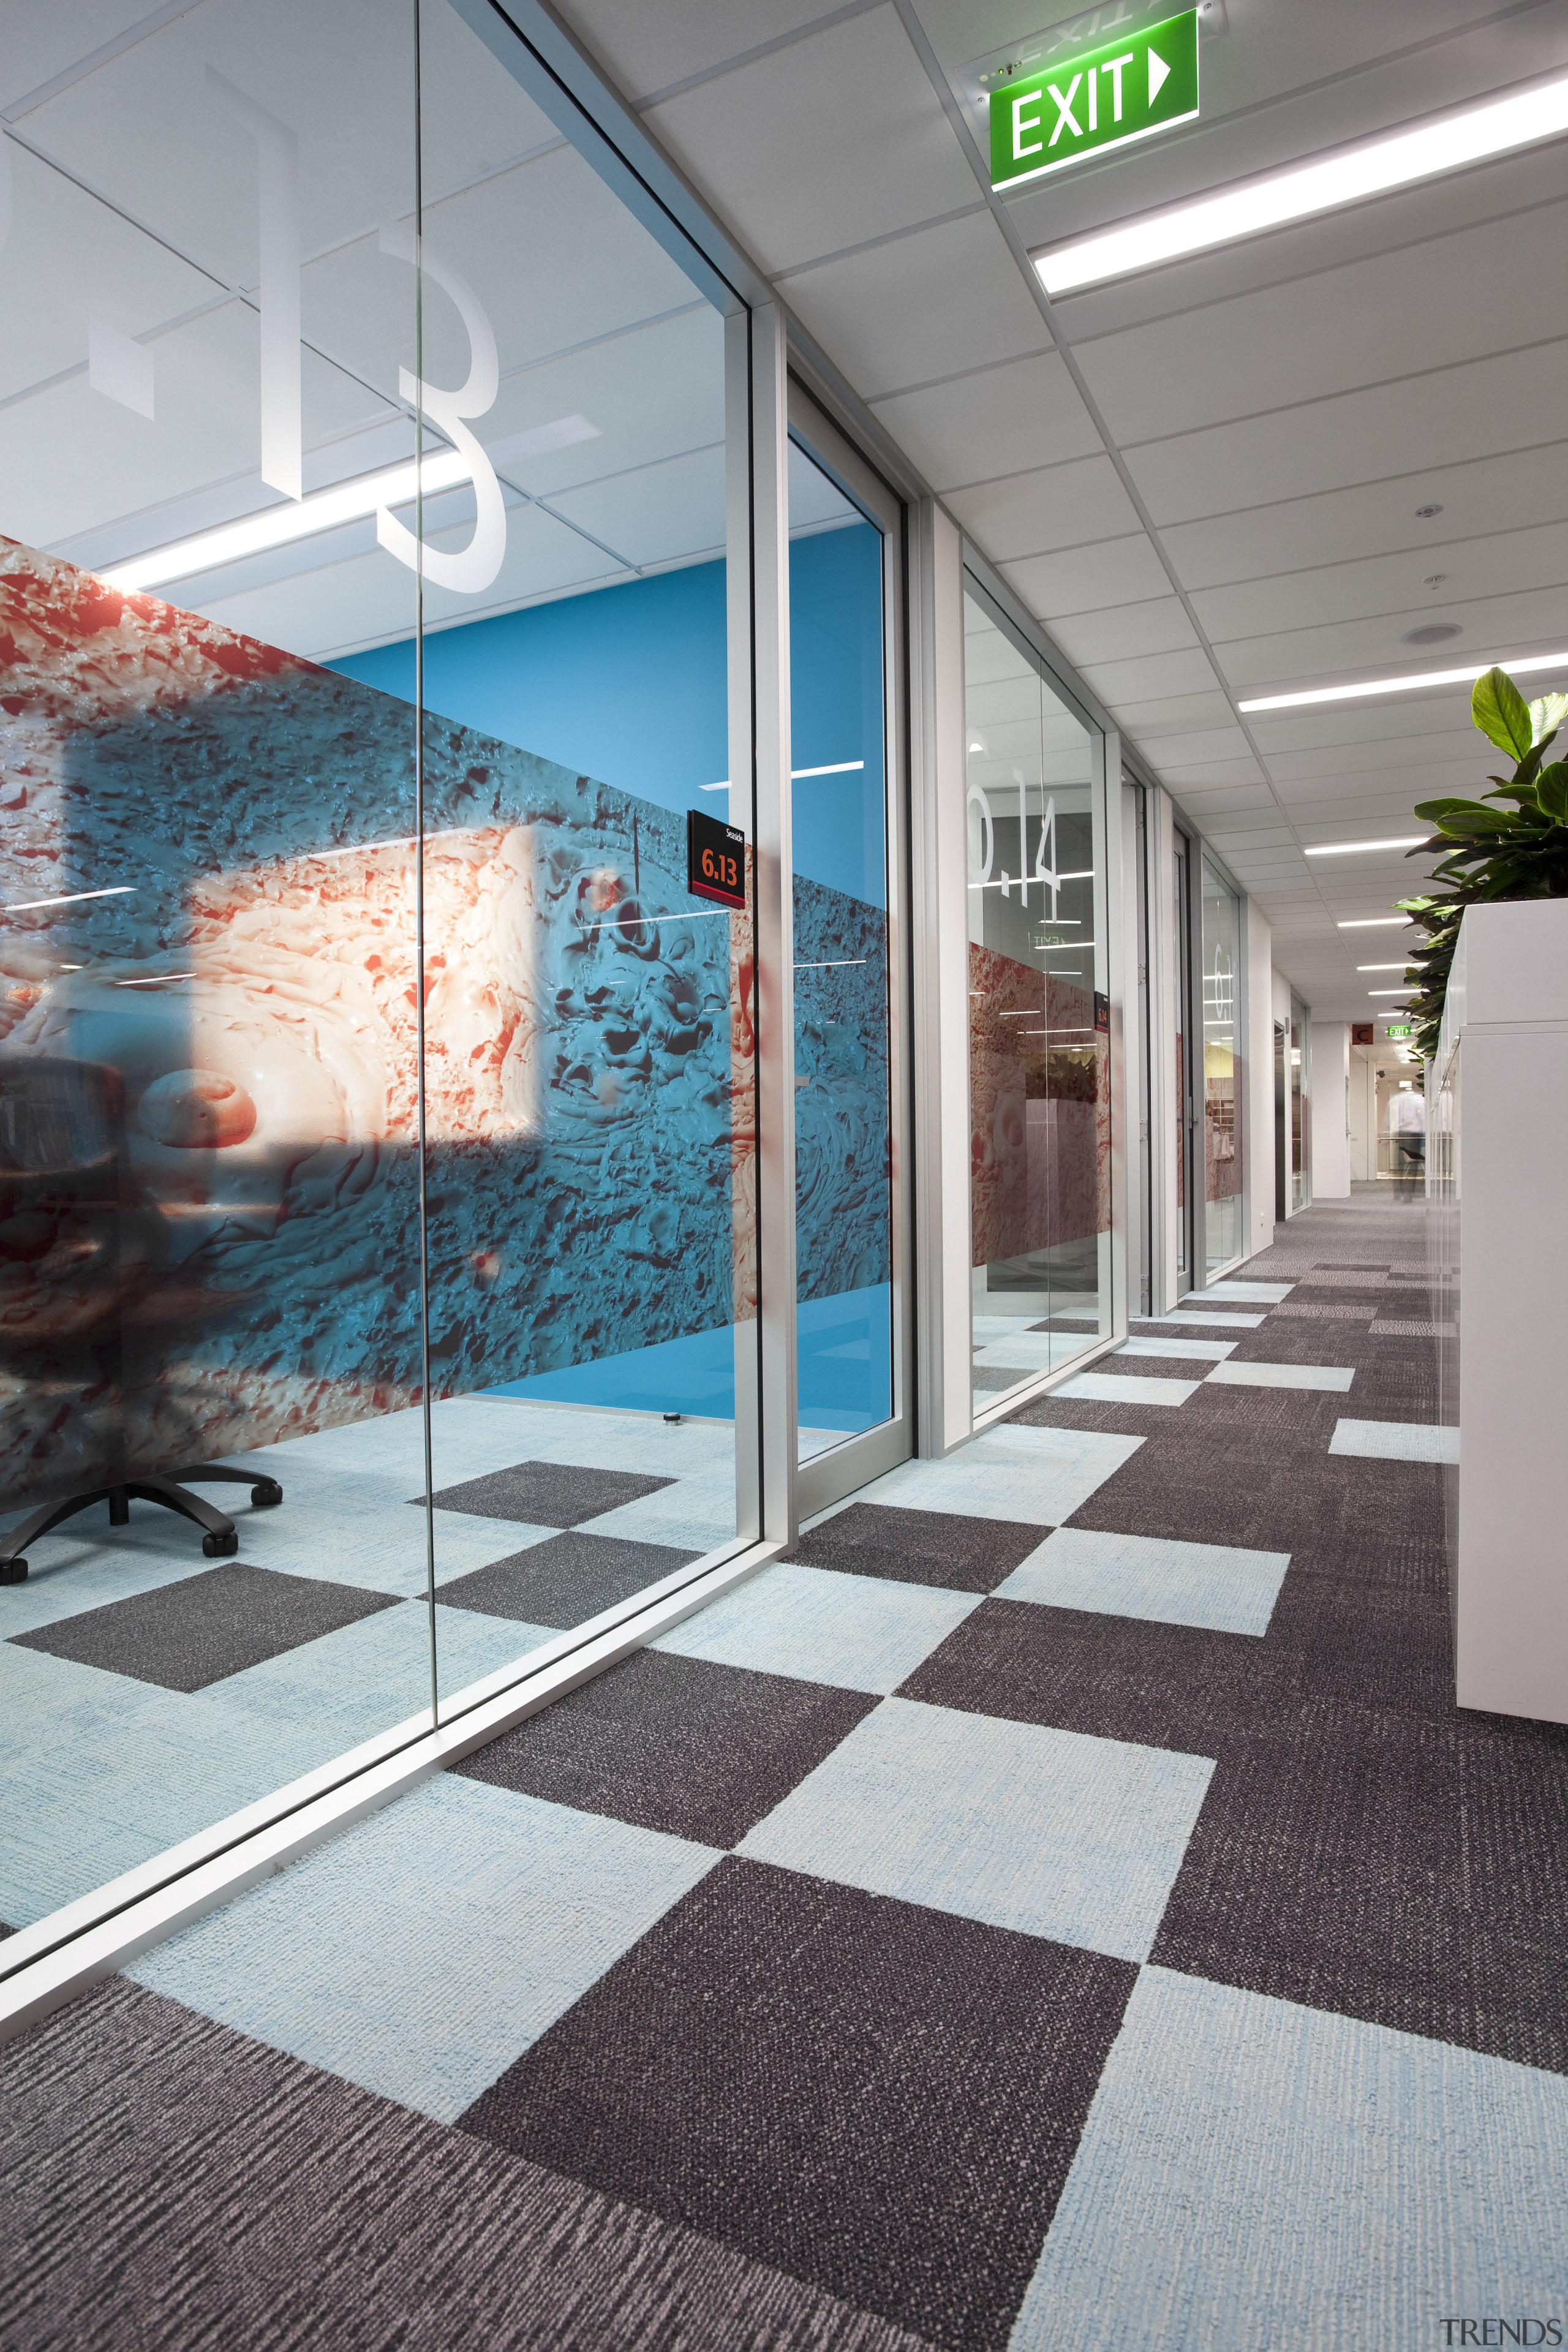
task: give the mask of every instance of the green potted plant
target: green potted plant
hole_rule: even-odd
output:
[[[1426,1060],[1436,1055],[1450,968],[1463,913],[1471,904],[1568,896],[1568,761],[1545,760],[1568,709],[1568,695],[1553,694],[1528,705],[1505,670],[1495,667],[1476,681],[1471,713],[1478,730],[1516,763],[1511,777],[1490,776],[1493,790],[1476,801],[1447,796],[1417,804],[1414,814],[1453,844],[1430,877],[1441,894],[1413,896],[1396,903],[1426,931],[1426,943],[1413,952],[1405,977],[1419,992],[1408,1008],[1416,1052]]]

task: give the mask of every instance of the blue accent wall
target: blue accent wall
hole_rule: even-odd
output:
[[[696,804],[722,814],[725,795],[700,796],[700,788],[728,775],[725,564],[714,562],[426,634],[425,644],[426,707],[463,725],[674,811]],[[411,639],[338,660],[332,669],[406,701],[415,698],[415,648]]]

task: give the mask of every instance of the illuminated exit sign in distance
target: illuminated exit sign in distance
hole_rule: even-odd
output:
[[[990,95],[991,166],[994,189],[1013,187],[1073,163],[1087,154],[1152,134],[1195,117],[1199,112],[1198,11],[1194,8],[1085,54],[1048,66],[993,90]]]

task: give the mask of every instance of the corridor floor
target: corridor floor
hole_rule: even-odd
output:
[[[1230,1283],[1136,1330],[1126,1349],[942,1464],[906,1465],[807,1532],[791,1556],[653,1646],[166,1945],[0,2053],[6,2351],[284,2347],[884,2352],[1439,2345],[1449,2319],[1568,2319],[1568,1730],[1452,1707],[1433,1297],[1421,1206],[1367,1195],[1304,1212]]]

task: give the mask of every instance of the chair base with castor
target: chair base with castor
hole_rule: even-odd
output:
[[[147,1474],[71,1496],[40,1509],[8,1538],[0,1537],[0,1585],[19,1583],[28,1577],[27,1548],[34,1540],[79,1513],[103,1500],[109,1503],[110,1526],[127,1525],[131,1498],[154,1502],[195,1522],[204,1529],[202,1549],[208,1559],[232,1558],[238,1549],[238,1537],[232,1519],[188,1490],[184,1482],[249,1485],[254,1507],[274,1507],[283,1500],[282,1487],[274,1480],[250,1471],[222,1465],[207,1465],[171,1476]]]

